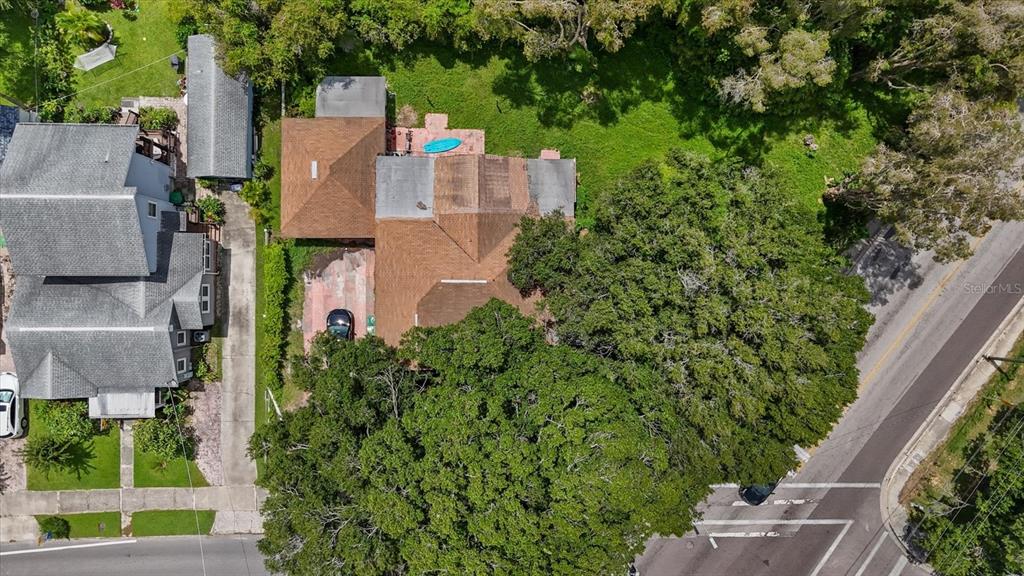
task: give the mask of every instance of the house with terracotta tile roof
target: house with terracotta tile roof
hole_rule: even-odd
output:
[[[404,332],[415,326],[437,326],[459,321],[472,309],[498,297],[531,314],[534,302],[525,298],[508,282],[506,254],[514,242],[522,216],[540,216],[559,210],[571,218],[575,200],[575,161],[567,159],[532,160],[486,155],[465,155],[440,157],[382,156],[377,158],[377,194],[375,300],[377,334],[391,344],[398,344]]]
[[[328,77],[318,86],[315,118],[287,118],[282,121],[282,162],[281,235],[286,237],[350,240],[373,252],[372,278],[362,280],[371,289],[372,297],[345,304],[340,296],[341,306],[357,308],[367,317],[366,331],[355,326],[357,336],[374,330],[391,345],[398,344],[403,334],[414,326],[435,326],[458,322],[472,309],[496,297],[533,313],[533,301],[523,298],[507,278],[507,253],[515,239],[521,218],[560,212],[573,219],[576,193],[576,160],[562,159],[557,151],[546,149],[538,159],[485,155],[483,130],[450,130],[444,114],[427,114],[424,128],[388,129],[385,123],[386,86],[383,78]],[[461,142],[454,150],[429,155],[424,145],[436,138],[456,138]],[[323,307],[307,299],[306,306]]]

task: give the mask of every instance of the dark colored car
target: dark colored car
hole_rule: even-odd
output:
[[[327,331],[339,339],[353,340],[354,336],[354,319],[353,315],[349,310],[343,309],[334,309],[328,314],[326,323]]]
[[[762,504],[773,492],[778,483],[770,484],[757,484],[739,488],[739,495],[742,500],[749,505],[756,506]]]

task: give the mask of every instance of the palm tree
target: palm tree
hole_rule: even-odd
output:
[[[57,14],[55,18],[57,26],[66,37],[86,48],[93,48],[103,43],[107,38],[107,24],[98,15],[75,3],[69,3],[68,9]]]

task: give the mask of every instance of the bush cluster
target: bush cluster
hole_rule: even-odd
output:
[[[264,264],[263,317],[264,335],[258,352],[258,368],[264,375],[266,383],[274,389],[280,388],[280,370],[282,349],[285,332],[284,318],[285,306],[285,294],[288,276],[288,264],[284,244],[270,244],[264,248]]]
[[[41,533],[49,533],[52,538],[57,539],[70,539],[70,524],[66,519],[59,516],[49,516],[38,520],[39,528]]]
[[[163,129],[170,130],[174,130],[178,127],[179,121],[178,115],[173,109],[160,107],[142,107],[139,111],[140,127],[145,130],[159,130]]]
[[[97,430],[97,422],[88,416],[88,405],[85,401],[77,400],[50,400],[42,403],[42,409],[40,414],[52,438],[60,442],[80,443],[89,439]]]
[[[219,197],[211,195],[207,195],[196,201],[196,206],[199,211],[203,221],[219,224],[224,222],[225,213],[226,211],[224,203]]]
[[[188,424],[187,390],[179,389],[172,392],[167,402],[154,418],[139,421],[133,427],[133,434],[135,445],[144,452],[155,455],[165,461],[182,456],[183,444],[185,455],[189,460],[193,457],[195,449],[194,432]]]

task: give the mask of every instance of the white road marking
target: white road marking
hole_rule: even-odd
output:
[[[888,536],[888,532],[884,530],[869,554],[855,574],[855,576],[862,576],[870,563],[882,545],[886,540]]]
[[[823,568],[838,546],[840,542],[846,534],[853,522],[852,520],[846,521],[844,526],[837,537],[833,542],[810,575],[811,576],[817,576]]]
[[[712,536],[713,537],[709,537],[709,541],[713,548],[714,549],[718,549],[718,546],[716,542],[714,537]]]
[[[0,557],[47,552],[52,552],[66,550],[99,547],[137,543],[136,539],[123,540],[100,542],[95,543],[43,548],[38,548],[23,550],[0,552]]]
[[[818,501],[815,499],[780,499],[772,501],[772,505],[800,505],[816,503]]]
[[[710,533],[708,537],[715,538],[752,538],[775,537],[779,537],[781,534],[775,531],[766,531],[762,532],[722,532]]]
[[[907,566],[908,562],[907,558],[902,555],[897,563],[890,572],[888,576],[899,576],[902,572],[903,569]]]
[[[822,489],[845,488],[868,489],[875,489],[880,488],[880,483],[853,483],[835,482],[833,483],[783,483],[778,485],[775,489]]]
[[[695,522],[696,525],[755,525],[759,524],[766,525],[848,525],[853,523],[853,520],[831,519],[812,519],[796,520],[768,519],[734,520],[703,520]]]
[[[761,504],[761,506],[770,505],[800,505],[816,503],[817,499],[778,499],[773,501],[770,503]],[[751,505],[743,501],[733,501],[731,504],[732,507],[749,507]]]

